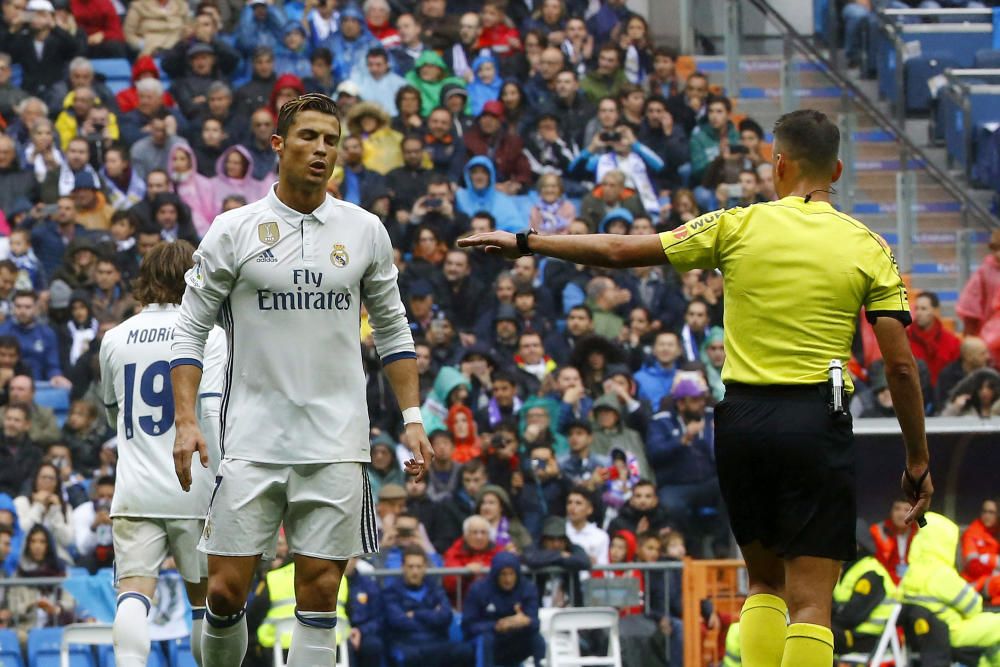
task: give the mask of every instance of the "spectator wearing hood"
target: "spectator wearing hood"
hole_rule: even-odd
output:
[[[464,179],[466,187],[458,191],[456,198],[459,210],[470,216],[483,211],[492,215],[496,222],[496,228],[505,231],[520,231],[526,226],[519,214],[516,206],[508,194],[497,189],[495,182],[496,176],[493,161],[485,156],[477,156],[469,160],[464,169]]]
[[[81,171],[75,175],[72,197],[76,208],[76,220],[87,229],[93,231],[107,231],[110,227],[110,221],[115,209],[107,201],[104,194],[100,189],[100,180],[89,171]]]
[[[579,546],[570,542],[566,534],[566,522],[562,517],[550,516],[544,521],[539,546],[527,548],[523,557],[525,565],[532,569],[561,568],[564,572],[557,574],[541,574],[534,577],[541,605],[546,608],[559,608],[577,606],[581,603],[581,595],[580,572],[589,570],[591,563],[585,551]]]
[[[472,116],[478,116],[487,102],[499,99],[500,91],[504,82],[500,75],[497,60],[492,54],[488,53],[476,57],[472,64],[473,80],[468,84],[469,112]]]
[[[251,0],[242,10],[238,26],[236,30],[236,46],[245,55],[256,55],[256,50],[260,47],[267,47],[274,50],[281,44],[283,35],[283,28],[286,24],[286,20],[281,8],[277,5],[270,4],[264,0]]]
[[[482,454],[482,449],[475,422],[471,408],[461,403],[451,405],[446,418],[445,423],[453,438],[454,448],[452,459],[458,463],[463,464],[472,459],[480,458]]]
[[[309,48],[306,31],[300,22],[288,21],[283,28],[282,43],[275,47],[275,69],[283,74],[291,74],[303,79],[312,75],[312,67],[309,55]]]
[[[199,236],[204,236],[215,217],[222,209],[217,204],[212,180],[198,172],[198,162],[194,151],[188,144],[177,144],[170,151],[167,167],[167,172],[174,185],[174,191],[191,210],[192,222]]]
[[[535,396],[530,396],[524,400],[521,409],[518,413],[518,434],[523,445],[528,448],[540,446],[547,446],[552,448],[557,457],[566,454],[569,450],[569,445],[564,435],[558,431],[561,405],[558,401],[550,398]]]
[[[221,212],[223,200],[227,197],[233,195],[242,195],[248,202],[252,202],[264,197],[273,183],[275,177],[273,173],[267,174],[264,179],[259,180],[253,177],[255,164],[254,158],[248,150],[240,145],[234,145],[226,149],[219,158],[215,166],[217,175],[213,180],[215,199],[215,209]]]
[[[351,135],[362,140],[362,162],[365,168],[384,175],[403,165],[402,147],[402,134],[391,128],[389,114],[377,104],[372,102],[361,102],[354,106],[347,115],[346,124]]]
[[[532,538],[528,531],[518,518],[515,511],[509,495],[505,489],[498,485],[489,484],[482,487],[478,496],[475,510],[477,515],[486,519],[490,526],[490,540],[499,548],[509,551],[513,550],[517,553],[521,553],[532,544]]]
[[[161,238],[166,241],[171,242],[182,239],[197,247],[199,237],[191,220],[190,210],[177,195],[171,192],[157,194],[153,199],[152,208],[152,220],[160,229]]]
[[[400,89],[407,85],[407,80],[390,69],[389,57],[385,49],[379,45],[368,51],[365,58],[365,66],[354,71],[351,79],[364,94],[364,99],[368,102],[376,104],[391,117],[395,117],[398,112],[396,105],[396,97]]]
[[[115,97],[119,112],[123,114],[133,111],[137,107],[139,98],[136,86],[137,82],[145,78],[151,78],[160,79],[160,73],[155,61],[148,55],[142,55],[136,59],[132,65],[131,86],[118,92]],[[161,104],[166,107],[173,107],[176,103],[169,92],[163,91],[161,97]]]
[[[429,432],[436,430],[447,430],[446,421],[453,406],[463,404],[471,389],[471,385],[468,379],[457,369],[451,366],[441,367],[432,390],[421,408],[422,415],[425,425],[425,429]]]
[[[502,553],[502,549],[490,540],[491,527],[488,520],[476,514],[466,517],[462,525],[462,535],[454,541],[444,554],[445,567],[459,567],[471,569],[474,574],[458,576],[453,575],[444,577],[443,586],[452,598],[456,601],[460,579],[463,594],[467,597],[470,592],[469,584],[481,573],[487,569],[497,555]]]
[[[441,106],[449,111],[452,117],[452,130],[456,137],[462,138],[475,122],[475,118],[467,113],[468,108],[469,92],[465,87],[450,82],[441,88]]]
[[[616,449],[623,450],[626,454],[635,456],[641,478],[652,479],[653,471],[647,459],[644,443],[640,434],[624,424],[622,409],[617,396],[605,394],[594,401],[593,411],[594,432],[592,447],[595,453],[608,456]]]
[[[487,578],[473,584],[467,596],[463,609],[462,629],[466,637],[478,641],[488,663],[502,665],[519,664],[529,658],[534,658],[537,663],[545,653],[545,644],[539,632],[538,607],[538,593],[534,584],[522,575],[520,559],[515,554],[501,553],[494,558]]]
[[[524,153],[524,144],[520,137],[505,130],[503,104],[496,100],[486,102],[477,118],[476,123],[463,136],[467,152],[471,156],[489,157],[495,166],[496,172],[496,189],[508,195],[517,195],[530,185],[533,179],[529,162]]]
[[[331,34],[323,46],[329,48],[334,57],[334,72],[337,80],[342,81],[350,79],[357,73],[366,69],[366,57],[369,51],[373,48],[381,46],[379,41],[369,31],[362,12],[355,5],[349,5],[340,10],[340,29],[335,33]]]
[[[454,84],[465,88],[465,82],[461,79],[451,75],[443,59],[435,51],[425,50],[420,55],[411,71],[407,73],[405,77],[408,83],[416,88],[421,93],[421,115],[427,117],[440,104],[443,87],[448,84]]]
[[[371,452],[372,462],[367,468],[369,482],[373,493],[380,501],[389,500],[405,499],[405,476],[398,462],[396,454],[396,444],[388,434],[380,434],[371,441]],[[397,496],[399,492],[403,493]]]

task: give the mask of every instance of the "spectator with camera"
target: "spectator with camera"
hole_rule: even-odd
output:
[[[115,488],[115,478],[108,476],[102,476],[95,479],[91,487],[91,500],[75,508],[72,515],[73,533],[80,563],[92,572],[100,568],[112,566],[114,559],[114,551],[112,539],[111,503]]]
[[[662,171],[666,164],[663,159],[648,147],[638,141],[628,125],[621,123],[612,130],[605,130],[597,134],[570,167],[570,172],[574,174],[595,174],[598,181],[602,181],[605,174],[613,170],[620,170],[625,177],[624,185],[635,191],[639,197],[647,214],[655,221],[659,218],[660,207],[658,197],[653,185],[652,176]]]

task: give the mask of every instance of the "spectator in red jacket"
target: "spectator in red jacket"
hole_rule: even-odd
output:
[[[468,157],[485,156],[493,160],[496,170],[496,189],[508,195],[517,195],[528,188],[532,181],[532,174],[529,162],[523,152],[524,144],[521,138],[507,129],[504,122],[504,110],[501,102],[494,100],[485,103],[475,123],[464,135],[464,141]]]
[[[124,58],[129,56],[120,19],[111,0],[70,0],[70,8],[79,28],[86,32],[87,48],[86,55],[90,58]]]
[[[485,0],[480,14],[482,30],[476,49],[490,48],[500,58],[510,55],[521,50],[522,46],[518,30],[510,24],[506,15],[506,3],[501,0]]]
[[[915,326],[908,327],[907,331],[914,357],[925,361],[928,367],[932,387],[936,386],[939,373],[946,366],[959,358],[960,342],[956,336],[944,328],[938,316],[940,302],[936,293],[927,291],[917,295],[914,305],[913,316]]]
[[[985,605],[1000,606],[1000,521],[998,521],[998,503],[992,499],[988,499],[983,502],[980,517],[973,521],[963,534],[961,543],[963,568],[961,575],[972,584],[983,596]]]
[[[875,556],[890,574],[894,582],[898,585],[907,568],[909,549],[914,536],[918,529],[916,521],[909,525],[905,523],[905,518],[911,507],[908,500],[898,497],[893,503],[889,517],[881,523],[873,524],[870,528],[870,532],[875,542],[876,548]]]
[[[143,55],[136,59],[132,67],[132,86],[117,93],[116,101],[122,115],[137,108],[138,102],[138,93],[136,87],[137,82],[145,78],[152,78],[161,79],[159,69],[151,56]],[[162,102],[163,106],[171,108],[175,107],[175,102],[170,93],[164,90]]]
[[[461,589],[463,598],[474,580],[488,573],[494,556],[503,550],[489,540],[490,526],[486,519],[478,515],[471,515],[463,523],[463,535],[457,539],[444,554],[444,567],[464,567],[474,571],[472,575],[457,576],[453,575],[444,577],[443,585],[455,604],[457,598],[459,581],[461,581]]]

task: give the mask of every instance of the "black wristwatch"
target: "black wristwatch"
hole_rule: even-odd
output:
[[[530,249],[528,243],[528,236],[539,233],[530,227],[527,231],[516,233],[516,239],[517,247],[520,253],[520,256],[526,256],[534,254]]]

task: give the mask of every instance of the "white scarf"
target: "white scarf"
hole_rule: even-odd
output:
[[[71,337],[71,345],[69,353],[69,359],[71,364],[75,364],[88,350],[91,342],[95,339],[98,329],[98,323],[96,319],[92,318],[84,325],[77,325],[75,321],[71,320],[67,324]]]
[[[32,165],[36,179],[40,184],[44,181],[48,170],[44,158],[40,153],[36,153],[36,149],[33,144],[29,144],[25,149],[25,161]],[[55,161],[61,168],[65,163],[63,157],[59,151],[54,146],[52,150]]]

